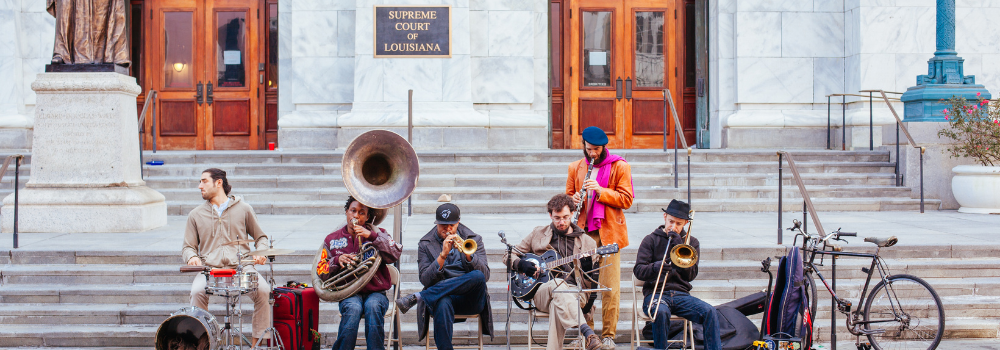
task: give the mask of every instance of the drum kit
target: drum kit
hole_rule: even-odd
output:
[[[207,311],[194,306],[185,307],[171,314],[158,328],[155,338],[155,350],[242,350],[246,344],[252,350],[285,350],[277,331],[273,326],[266,329],[255,345],[243,334],[243,315],[241,295],[257,292],[259,274],[247,264],[253,264],[254,258],[261,256],[267,258],[270,272],[267,280],[270,286],[269,304],[272,308],[274,304],[274,277],[273,264],[275,256],[293,254],[293,250],[276,248],[268,248],[239,255],[240,264],[235,268],[212,268],[205,266],[181,266],[179,272],[198,272],[205,276],[207,283],[205,289],[207,294],[225,298],[226,308],[225,316],[221,325],[213,314]],[[236,240],[223,244],[227,246],[253,243],[255,240]],[[236,326],[231,322],[234,317],[236,321]]]

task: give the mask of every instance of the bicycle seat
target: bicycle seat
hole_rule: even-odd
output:
[[[865,238],[864,241],[873,243],[880,247],[890,247],[899,242],[896,236],[891,236],[887,238],[871,237]]]

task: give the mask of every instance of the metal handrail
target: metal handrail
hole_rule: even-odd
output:
[[[0,170],[0,179],[1,181],[13,159],[15,162],[15,178],[13,184],[14,191],[13,236],[13,248],[19,248],[18,237],[18,203],[19,167],[24,156],[20,154],[7,156]]]
[[[677,170],[679,166],[678,157],[678,141],[680,145],[687,149],[687,203],[691,205],[691,159],[692,149],[688,144],[683,133],[683,129],[680,123],[676,109],[669,89],[663,89],[664,98],[672,113],[675,126],[674,141],[674,165],[673,169],[675,180],[675,188],[679,188],[679,175]],[[664,108],[664,135],[663,146],[665,153],[667,149],[666,144],[666,136],[668,130],[666,108]]]
[[[783,157],[787,160],[795,182],[803,199],[806,208],[813,220],[814,224],[821,236],[825,236],[826,232],[823,228],[815,208],[793,159],[792,154],[786,151],[780,150],[777,151],[778,161],[778,227],[777,234],[778,245],[782,244],[783,238],[782,220],[783,204],[783,183],[782,179],[783,175]]]
[[[138,122],[140,146],[139,150],[140,158],[140,174],[143,179],[145,177],[142,170],[145,163],[143,158],[144,140],[145,127],[144,129],[145,118],[151,102],[153,106],[152,113],[152,120],[151,131],[153,139],[153,146],[152,150],[155,155],[156,151],[156,134],[157,136],[156,127],[156,100],[159,93],[155,90],[150,90],[147,94]]]
[[[902,182],[900,177],[899,164],[901,158],[901,154],[899,148],[899,132],[902,130],[908,141],[911,146],[920,150],[920,164],[919,162],[920,170],[920,212],[925,213],[925,206],[923,166],[924,154],[926,150],[926,147],[919,146],[914,140],[903,123],[895,109],[886,95],[887,92],[880,90],[872,90],[879,92],[883,99],[889,108],[896,122],[896,154],[897,158],[895,163],[896,173],[896,182],[897,186],[902,186]]]
[[[869,97],[870,101],[870,123],[869,127],[870,131],[870,150],[873,150],[873,143],[874,139],[873,134],[873,109],[871,108],[872,100],[871,94],[867,95],[854,94],[850,93],[837,93],[827,95],[828,101],[828,109],[827,142],[827,150],[831,149],[831,132],[832,128],[831,121],[831,102],[832,97],[841,97],[842,113],[842,150],[846,150],[846,97]],[[876,92],[881,90],[863,90],[859,92]],[[899,101],[899,98],[893,97],[889,97],[890,100]],[[885,92],[892,94],[903,94],[899,92]]]

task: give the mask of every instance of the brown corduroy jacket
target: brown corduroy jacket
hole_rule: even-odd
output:
[[[215,268],[236,267],[239,263],[238,254],[251,252],[248,244],[232,245],[222,245],[238,239],[253,239],[257,250],[267,248],[268,244],[267,237],[258,224],[253,208],[248,204],[242,201],[241,197],[229,196],[231,202],[220,217],[207,200],[189,213],[184,235],[182,254],[184,264],[194,256],[200,257],[204,265]]]

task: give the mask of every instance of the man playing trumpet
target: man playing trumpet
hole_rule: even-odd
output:
[[[490,274],[482,238],[460,222],[460,210],[455,204],[446,203],[439,206],[436,211],[436,227],[420,239],[418,246],[418,262],[419,278],[424,287],[422,291],[397,299],[396,304],[400,312],[405,313],[413,306],[417,306],[417,316],[419,340],[423,340],[426,335],[429,318],[433,313],[434,323],[434,341],[439,350],[453,350],[452,337],[455,315],[479,315],[479,320],[483,334],[493,336],[493,323],[487,284]]]
[[[702,325],[704,330],[704,349],[709,350],[720,350],[721,346],[718,321],[715,308],[703,301],[689,294],[692,287],[691,282],[697,277],[698,271],[699,241],[692,236],[687,243],[693,251],[694,263],[687,267],[682,267],[674,264],[670,255],[674,247],[685,243],[687,234],[682,228],[690,221],[690,205],[682,201],[672,200],[664,211],[665,225],[659,227],[643,239],[638,250],[633,272],[637,279],[644,281],[643,292],[643,311],[653,319],[653,333],[654,349],[666,349],[671,314],[675,314],[688,320]]]
[[[386,292],[392,285],[389,271],[386,266],[398,260],[401,254],[401,245],[394,242],[391,236],[383,229],[375,227],[375,216],[372,209],[357,201],[353,196],[349,196],[345,205],[346,225],[331,233],[325,238],[316,271],[321,280],[325,281],[343,270],[352,268],[361,252],[362,245],[370,242],[382,257],[380,266],[374,267],[379,270],[357,293],[338,302],[341,316],[337,337],[332,350],[355,349],[360,319],[364,314],[367,349],[385,350],[384,333],[384,317],[389,304]]]

